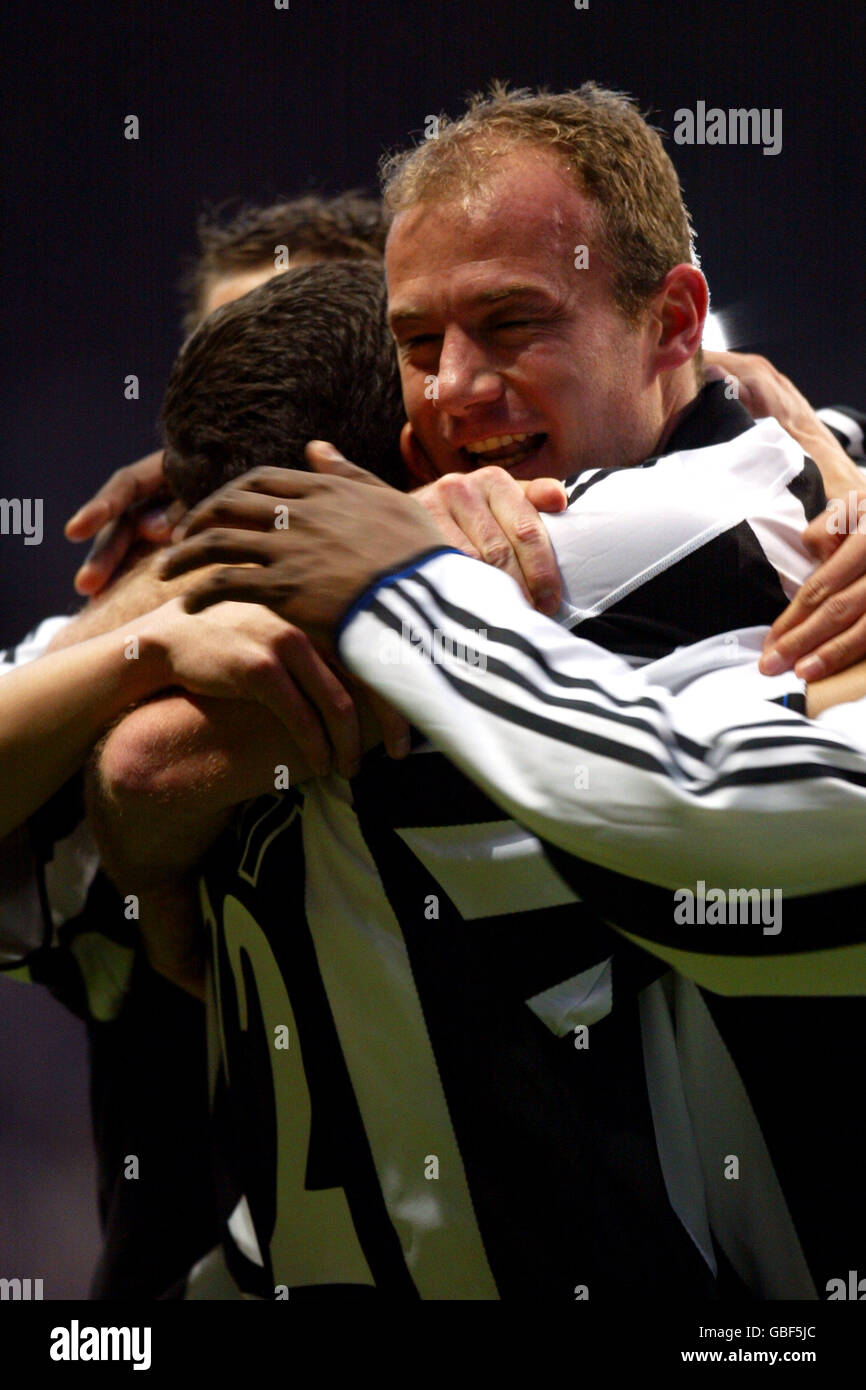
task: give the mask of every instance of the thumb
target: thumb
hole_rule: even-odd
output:
[[[305,448],[305,458],[311,469],[315,473],[342,477],[373,486],[387,486],[373,474],[355,465],[348,460],[329,442],[321,440],[310,440]]]
[[[846,537],[843,533],[831,531],[829,523],[832,515],[828,510],[815,517],[802,533],[801,537],[806,547],[819,561],[824,562],[837,550]]]

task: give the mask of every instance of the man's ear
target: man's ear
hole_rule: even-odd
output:
[[[419,486],[436,480],[438,476],[426,453],[420,443],[411,423],[407,422],[402,428],[399,441],[401,455],[409,473],[415,484]]]
[[[709,298],[706,280],[696,267],[688,263],[681,263],[668,272],[652,303],[651,314],[658,325],[658,335],[654,344],[652,360],[654,375],[664,371],[670,371],[682,366],[694,357],[701,345]]]

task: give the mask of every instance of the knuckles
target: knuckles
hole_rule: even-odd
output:
[[[803,605],[810,609],[816,609],[827,597],[827,588],[824,582],[813,575],[801,587],[798,596]]]
[[[486,564],[498,568],[505,568],[511,559],[513,554],[512,548],[508,542],[504,539],[493,539],[481,545],[481,557]]]
[[[845,594],[834,593],[825,601],[824,608],[827,618],[835,622],[843,622],[848,618],[851,612],[851,603]]]

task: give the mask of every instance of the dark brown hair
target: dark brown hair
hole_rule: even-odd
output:
[[[350,460],[403,489],[410,484],[399,453],[399,433],[405,419],[396,356],[386,317],[386,294],[382,264],[351,261],[328,261],[287,271],[209,316],[183,346],[170,376],[161,415],[166,451],[165,473],[172,491],[190,505],[255,466],[305,468],[303,448],[311,438],[329,439]]]
[[[184,332],[191,333],[201,320],[204,303],[214,282],[220,278],[249,271],[267,264],[274,266],[278,247],[286,247],[290,257],[310,260],[377,259],[382,257],[387,229],[382,207],[378,199],[353,191],[327,198],[311,194],[261,207],[244,204],[229,217],[226,210],[203,214],[198,223],[199,254],[180,282],[184,306]]]

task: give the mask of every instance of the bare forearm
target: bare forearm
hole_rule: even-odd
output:
[[[50,654],[7,675],[0,683],[0,838],[30,817],[82,764],[88,752],[105,727],[125,709],[170,683],[171,677],[163,647],[143,635],[133,660],[125,648],[123,632],[111,632],[61,652]]]
[[[121,888],[127,883],[134,893],[142,886],[174,881],[178,875],[191,871],[225,825],[233,806],[309,775],[284,725],[263,706],[239,700],[220,700],[173,694],[134,710],[111,731],[92,759],[87,778],[88,810],[109,874]]]
[[[828,429],[817,419],[813,428],[799,432],[798,441],[819,468],[828,498],[845,498],[850,490],[863,491],[863,475]]]
[[[284,725],[266,707],[246,701],[210,699],[177,693],[161,697],[130,713],[113,728],[93,758],[88,773],[89,813],[114,881],[139,884],[170,881],[195,866],[228,819],[233,808],[249,799],[305,781],[312,774]],[[382,741],[379,726],[364,696],[355,692],[365,750]]]

